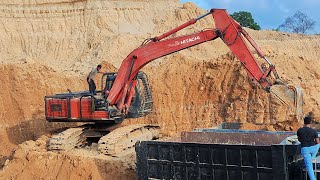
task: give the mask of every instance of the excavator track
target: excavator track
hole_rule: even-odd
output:
[[[70,150],[74,148],[83,146],[86,142],[86,138],[82,136],[81,135],[85,129],[86,128],[79,127],[77,128],[71,128],[59,133],[52,135],[48,142],[48,150]]]
[[[98,149],[100,153],[107,155],[114,156],[118,156],[129,149],[133,148],[135,144],[137,141],[150,140],[159,138],[160,127],[156,125],[136,124],[132,125],[130,125],[119,128],[102,137],[101,138],[98,143]]]

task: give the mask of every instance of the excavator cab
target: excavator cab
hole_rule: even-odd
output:
[[[128,111],[127,118],[135,118],[142,117],[153,111],[153,100],[152,93],[147,76],[144,72],[140,71],[137,75],[137,84],[135,87],[135,92],[133,97],[131,101],[130,107]]]
[[[140,71],[139,72],[136,77],[137,81],[137,83],[135,87],[135,92],[134,92],[126,118],[136,118],[144,116],[149,113],[153,111],[153,101],[151,88],[146,74],[144,72]],[[107,73],[103,75],[102,80],[101,87],[102,85],[102,90],[101,92],[105,100],[106,99],[107,99],[109,93],[112,87],[117,75],[117,73]]]
[[[116,78],[116,74],[118,74],[113,72],[111,73],[106,73],[102,76],[101,81],[101,92],[103,97],[106,98],[108,97],[106,96],[108,96],[114,82]]]

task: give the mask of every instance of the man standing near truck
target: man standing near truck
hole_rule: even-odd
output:
[[[304,127],[298,129],[297,133],[298,139],[301,143],[301,152],[307,172],[310,178],[310,180],[316,180],[312,164],[312,158],[313,160],[316,156],[319,149],[320,143],[319,139],[318,134],[315,130],[311,128],[311,124],[312,118],[308,116],[307,116],[305,117],[304,118]]]
[[[95,90],[96,92],[96,85],[94,81],[94,77],[95,77],[97,73],[103,73],[101,72],[100,71],[102,67],[100,64],[96,67],[92,68],[91,72],[89,73],[87,77],[87,81],[89,85],[89,90],[90,94],[94,95],[96,94]]]

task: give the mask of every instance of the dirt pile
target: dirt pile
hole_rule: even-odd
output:
[[[46,123],[44,119],[44,111],[43,96],[63,92],[68,88],[74,91],[87,89],[85,77],[92,67],[102,63],[104,67],[103,71],[115,71],[123,59],[145,39],[159,35],[206,12],[191,3],[180,4],[178,0],[154,0],[72,1],[53,0],[41,1],[17,1],[1,1],[0,6],[0,67],[3,74],[0,78],[0,136],[2,143],[0,150],[0,164],[7,163],[0,173],[1,179],[23,179],[27,177],[39,179],[48,172],[47,179],[64,178],[89,178],[98,179],[112,177],[116,179],[135,178],[131,161],[124,163],[111,159],[98,160],[81,153],[58,154],[46,151],[44,147],[45,138],[22,145],[13,153],[19,143],[28,140],[32,140],[68,125],[61,123]],[[210,127],[226,121],[231,122],[244,122],[243,129],[296,130],[300,123],[288,121],[287,108],[248,79],[246,72],[238,60],[230,53],[228,47],[218,39],[170,55],[150,63],[143,69],[148,75],[151,82],[155,104],[155,112],[145,118],[129,120],[124,123],[159,123],[164,134],[172,136],[180,132],[202,127]],[[279,74],[286,82],[301,85],[305,91],[305,112],[313,110],[316,116],[320,115],[319,105],[320,101],[319,75],[320,63],[320,35],[307,36],[269,31],[248,31],[275,65]],[[214,28],[214,22],[209,15],[207,18],[175,35],[197,32],[205,28]],[[276,123],[272,126],[258,125],[262,123]],[[127,161],[130,156],[119,161]],[[124,175],[118,172],[124,170]]]
[[[137,179],[136,175],[134,171],[135,167],[135,162],[134,164],[135,157],[133,153],[129,154],[125,156],[116,158],[100,155],[95,151],[91,149],[73,150],[72,152],[62,153],[48,152],[46,149],[46,142],[49,137],[43,136],[36,141],[27,141],[21,144],[10,159],[6,160],[3,168],[0,172],[0,179],[75,179]]]
[[[0,149],[0,162],[4,161],[6,156],[10,155],[12,150],[19,144],[27,140],[34,139],[34,140],[42,135],[63,127],[70,126],[69,124],[61,123],[46,123],[43,116],[44,110],[44,96],[50,94],[65,91],[69,86],[73,84],[74,89],[83,89],[83,84],[79,78],[75,78],[63,75],[62,73],[37,63],[29,59],[22,63],[13,63],[1,64],[0,68],[3,75],[0,78],[1,87],[0,92],[1,96],[0,97],[0,137],[3,145]]]

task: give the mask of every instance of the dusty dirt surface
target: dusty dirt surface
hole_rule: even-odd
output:
[[[46,143],[49,137],[41,136],[37,141],[27,141],[19,145],[13,156],[5,161],[4,166],[0,173],[0,179],[125,179],[123,180],[132,179],[138,179],[134,169],[135,165],[135,156],[133,152],[127,154],[116,158],[99,154],[97,150],[96,151],[97,146],[94,146],[81,149],[75,149],[69,152],[65,152],[59,153],[46,150]]]
[[[103,64],[103,71],[116,71],[124,58],[147,38],[159,35],[181,24],[206,12],[191,3],[180,4],[178,0],[110,0],[106,1],[66,0],[8,0],[0,2],[0,67],[2,74],[0,78],[0,136],[1,140],[0,153],[0,179],[136,179],[133,151],[117,159],[98,155],[93,147],[72,152],[59,153],[46,151],[45,142],[51,133],[76,124],[49,123],[44,120],[44,96],[64,92],[68,89],[75,91],[81,91],[87,89],[85,78],[90,69],[98,64]],[[182,131],[189,131],[195,128],[211,127],[224,122],[243,122],[242,129],[263,129],[273,131],[295,131],[301,124],[295,121],[288,115],[288,109],[250,80],[239,61],[230,53],[228,47],[218,39],[170,55],[155,61],[143,68],[149,77],[153,92],[155,104],[155,112],[144,118],[128,120],[124,124],[145,123],[156,123],[160,125],[164,136],[175,136]],[[247,30],[266,54],[270,61],[274,63],[282,79],[288,83],[301,85],[305,92],[305,112],[314,111],[316,117],[320,117],[320,90],[319,86],[320,78],[320,35],[301,35],[263,30],[259,31]],[[197,32],[205,28],[214,28],[213,18],[208,16],[194,25],[174,35]],[[96,82],[100,82],[98,75]]]

